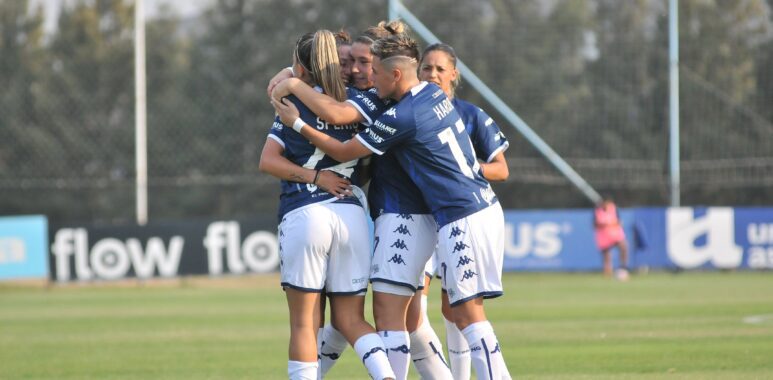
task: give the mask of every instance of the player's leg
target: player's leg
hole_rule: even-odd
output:
[[[501,278],[504,247],[504,219],[501,206],[497,203],[474,214],[443,226],[439,232],[439,242],[441,258],[441,274],[449,298],[454,322],[464,335],[470,348],[472,365],[476,371],[478,379],[484,380],[508,378],[509,376],[499,343],[491,323],[487,320],[482,299],[498,297],[503,294]]]
[[[606,248],[601,251],[603,267],[603,273],[605,277],[611,277],[613,273],[611,255],[611,248]]]
[[[333,248],[331,249],[326,286],[331,306],[331,322],[353,347],[373,379],[394,379],[395,375],[390,365],[383,342],[373,327],[364,319],[364,302],[371,262],[369,235],[364,211],[358,206],[332,203],[328,206],[335,211],[335,223]]]
[[[317,350],[316,337],[321,317],[320,295],[324,288],[328,257],[327,252],[332,240],[330,225],[318,222],[329,218],[329,211],[321,207],[313,206],[305,209],[294,211],[284,216],[279,228],[281,267],[280,265],[281,283],[286,293],[290,317],[290,342],[288,366],[288,374],[291,379],[315,379],[317,375]]]
[[[423,276],[425,264],[431,255],[436,242],[436,225],[431,215],[405,214],[386,213],[380,216],[375,223],[375,232],[377,244],[374,251],[372,269],[370,277],[374,293],[373,300],[373,311],[377,329],[386,346],[390,362],[399,379],[406,378],[410,361],[410,340],[406,322],[408,306],[416,291],[423,283]],[[411,321],[415,327],[417,321]]]
[[[441,308],[446,329],[446,344],[448,348],[449,363],[451,368],[452,375],[454,380],[469,380],[471,375],[471,364],[470,349],[466,339],[462,333],[453,321],[453,316],[446,291],[441,291]]]
[[[427,311],[427,295],[429,291],[432,275],[435,271],[435,259],[430,259],[425,267],[424,286],[422,290],[417,292],[409,306],[407,322],[411,346],[411,359],[415,368],[419,373],[422,379],[451,379],[450,370],[443,354],[443,349],[439,338],[429,322]]]
[[[319,327],[319,316],[320,312],[319,303],[320,293],[302,291],[286,287],[285,291],[289,309],[290,323],[290,333],[288,375],[291,380],[313,380],[317,378],[317,364],[316,333]]]

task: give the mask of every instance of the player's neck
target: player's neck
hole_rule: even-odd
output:
[[[421,82],[416,78],[406,78],[398,83],[395,91],[392,96],[393,100],[399,101],[401,99],[414,87]]]

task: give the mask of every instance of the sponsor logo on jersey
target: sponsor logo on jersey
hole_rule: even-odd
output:
[[[390,135],[394,135],[396,133],[396,129],[392,127],[390,127],[378,120],[374,123],[374,127],[379,129],[380,130],[390,134]]]
[[[283,124],[277,121],[274,121],[272,125],[272,129],[279,131],[281,131],[283,128]]]
[[[440,90],[438,90],[434,93],[432,94],[432,98],[434,99],[438,97],[443,94],[443,92],[441,88]]]
[[[374,131],[370,128],[369,127],[366,131],[367,134],[374,142],[379,143],[383,143],[384,139],[380,136]]]
[[[359,94],[355,97],[358,99],[371,111],[375,111],[376,109],[376,105],[372,102],[370,98],[369,98],[363,94]]]
[[[493,200],[496,196],[493,190],[490,185],[488,186],[480,189],[480,192],[481,196],[486,203],[490,205],[492,204]]]

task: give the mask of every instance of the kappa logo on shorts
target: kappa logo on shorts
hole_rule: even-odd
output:
[[[396,232],[404,235],[408,234],[406,235],[412,236],[410,232],[407,227],[403,224],[400,224],[400,226],[392,232]]]
[[[373,273],[374,274],[379,272],[380,269],[378,264],[374,264],[373,266],[372,264],[371,273]]]
[[[453,298],[455,296],[456,292],[456,291],[452,289],[448,289],[447,292],[450,298]],[[445,280],[445,277],[444,278]]]
[[[409,220],[413,221],[414,220],[411,214],[398,214],[398,217],[407,220]]]
[[[398,239],[389,247],[391,247],[399,249],[408,250],[407,246],[404,241],[405,240],[399,239]]]
[[[470,279],[477,275],[477,273],[476,273],[471,270],[465,270],[462,277],[462,281]]]
[[[464,233],[465,232],[458,227],[453,227],[451,230],[450,234],[449,239],[453,237],[457,237]]]
[[[463,242],[456,242],[452,253],[456,253],[457,252],[462,251],[467,248],[469,248],[470,247]]]
[[[397,264],[400,264],[407,265],[403,259],[401,255],[397,254],[393,254],[395,255],[387,261],[389,262],[393,262]]]
[[[469,258],[469,257],[465,255],[461,257],[460,256],[459,261],[456,267],[458,268],[458,267],[472,263],[473,262],[475,262]]]

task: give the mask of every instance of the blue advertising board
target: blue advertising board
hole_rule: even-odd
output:
[[[43,216],[19,216],[17,217],[0,217],[0,280],[40,278],[48,278],[47,219]]]
[[[717,269],[773,269],[773,208],[746,208],[716,207],[686,208],[642,208],[620,209],[620,217],[625,231],[629,249],[629,268],[645,267],[659,269],[685,270],[694,269],[712,270]],[[594,241],[593,222],[593,211],[589,209],[573,210],[547,210],[505,211],[505,246],[504,271],[601,271],[601,257]]]

